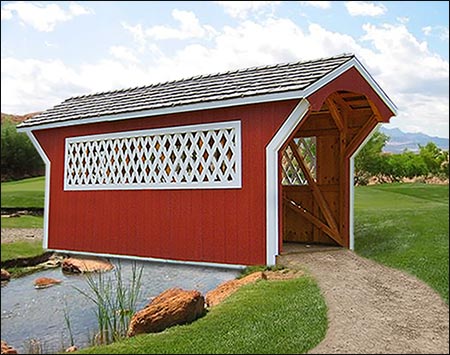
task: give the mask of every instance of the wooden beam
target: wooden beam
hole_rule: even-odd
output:
[[[288,206],[295,212],[299,214],[305,218],[325,233],[331,238],[340,244],[341,240],[340,235],[330,228],[318,218],[311,213],[303,207],[297,203],[285,197],[284,200]]]
[[[343,108],[344,110],[349,112],[353,110],[353,109],[347,101],[345,101],[343,97],[339,93],[335,92],[334,94],[333,92],[330,96],[335,102],[337,104]]]
[[[377,122],[375,116],[376,115],[372,115],[365,123],[360,129],[347,146],[345,152],[345,157],[347,158],[351,156],[357,149],[374,127],[376,126]]]
[[[325,200],[320,189],[317,185],[314,179],[311,175],[309,170],[303,160],[297,149],[297,147],[294,142],[290,141],[289,145],[298,163],[304,174],[309,186],[311,187],[313,195],[317,202],[329,226],[334,232],[337,235],[339,235],[339,231],[338,227],[326,200]]]
[[[324,136],[335,136],[339,135],[339,132],[334,128],[330,128],[328,129],[317,129],[301,130],[297,132],[295,138],[303,137]]]
[[[331,115],[336,125],[339,130],[341,133],[344,129],[344,123],[341,115],[339,112],[338,108],[333,100],[329,97],[325,100]]]

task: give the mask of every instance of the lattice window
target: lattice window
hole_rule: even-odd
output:
[[[205,188],[232,188],[241,187],[241,160],[240,121],[227,122],[149,130],[67,138],[65,150],[65,190],[106,189],[139,189]]]
[[[283,153],[282,160],[282,185],[306,185],[308,184],[304,174],[299,165],[298,162],[293,153],[290,146],[288,146]],[[294,138],[293,142],[295,143],[298,152],[302,158],[312,177],[316,179],[316,137],[303,137],[301,138]]]

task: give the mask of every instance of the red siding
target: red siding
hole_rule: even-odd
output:
[[[394,114],[378,95],[370,85],[355,68],[351,68],[335,79],[308,97],[307,98],[311,104],[312,110],[316,111],[320,110],[325,99],[332,93],[341,90],[346,90],[365,95],[368,99],[372,101],[379,112],[383,122],[389,122],[389,120]]]
[[[252,265],[266,263],[266,193],[265,148],[297,103],[296,99],[282,102],[276,102],[128,120],[74,126],[35,131],[36,136],[51,161],[49,226],[48,249],[114,254],[179,260]],[[113,132],[226,121],[241,120],[242,148],[242,189],[149,190],[63,191],[64,153],[64,141],[66,137]]]

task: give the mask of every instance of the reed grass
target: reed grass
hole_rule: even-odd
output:
[[[86,297],[96,305],[96,315],[98,323],[98,332],[93,341],[93,345],[108,344],[119,340],[125,337],[127,332],[129,323],[132,316],[135,312],[141,289],[141,279],[144,266],[138,267],[136,262],[132,263],[131,279],[128,285],[126,285],[122,276],[122,268],[119,261],[113,271],[113,275],[107,277],[102,273],[86,274],[86,281],[88,285],[88,292],[76,287],[77,291]]]

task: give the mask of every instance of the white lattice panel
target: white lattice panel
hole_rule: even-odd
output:
[[[65,190],[105,189],[186,188],[226,188],[241,187],[241,162],[240,121],[177,127],[153,130],[126,132],[70,138],[66,138],[65,157]]]
[[[307,181],[289,145],[287,147],[283,153],[282,162],[282,185],[307,185]],[[303,159],[313,178],[316,178],[316,137],[306,137],[304,138],[294,138],[294,142],[300,155]]]

